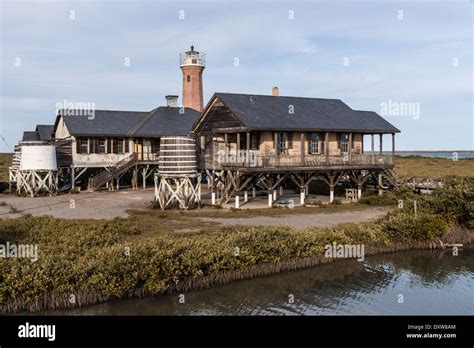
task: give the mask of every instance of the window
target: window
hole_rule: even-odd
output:
[[[250,137],[250,150],[258,150],[260,145],[260,132],[251,132]]]
[[[124,151],[124,144],[123,139],[116,139],[114,142],[114,153],[117,154],[122,154]]]
[[[89,141],[88,143],[88,138],[80,138],[79,143],[80,141],[80,146],[79,150],[81,150],[77,153],[82,153],[87,154],[88,152],[88,147]]]
[[[129,147],[129,139],[124,139],[124,151],[125,153],[129,153],[130,152]]]
[[[192,59],[192,64],[197,64],[197,59]]]
[[[278,134],[277,132],[277,150],[278,154],[286,154],[287,152],[287,134],[283,132],[279,132]]]
[[[288,149],[292,149],[293,147],[293,133],[279,132],[277,134],[277,153],[280,154],[288,154]]]
[[[154,138],[152,141],[152,153],[158,154],[160,150],[160,138]]]
[[[190,75],[187,75],[187,82],[190,82]]]
[[[287,133],[287,148],[289,149],[293,149],[293,133],[291,132],[289,133]]]
[[[311,133],[310,136],[309,153],[312,154],[318,154],[320,153],[319,148],[319,142],[320,142],[322,138],[320,134],[321,133]]]
[[[341,153],[348,153],[349,151],[349,137],[348,133],[342,133],[340,134],[339,135],[339,148],[341,149]]]
[[[99,138],[89,138],[89,153],[94,154],[99,153]]]
[[[104,138],[100,138],[98,142],[98,153],[106,153],[106,139]]]
[[[112,144],[113,142],[113,153],[116,154],[123,154],[124,152],[124,139],[113,139]]]

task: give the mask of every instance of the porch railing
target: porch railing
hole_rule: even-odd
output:
[[[265,168],[280,167],[314,167],[337,166],[348,166],[369,165],[378,166],[391,165],[394,163],[392,155],[388,155],[374,154],[373,159],[371,154],[354,154],[330,155],[326,157],[326,155],[306,155],[302,161],[301,156],[277,155],[258,155],[250,153],[248,156],[246,152],[242,152],[238,154],[229,154],[226,156],[212,156],[213,167],[229,166]],[[206,161],[207,166],[210,161]]]

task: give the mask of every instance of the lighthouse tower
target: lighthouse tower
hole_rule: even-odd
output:
[[[180,67],[183,73],[183,94],[182,98],[184,107],[188,107],[199,111],[203,111],[203,93],[202,74],[205,67],[205,54],[194,50],[194,46],[191,46],[190,50],[180,54]]]

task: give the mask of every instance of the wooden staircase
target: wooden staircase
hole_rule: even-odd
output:
[[[385,169],[385,174],[384,178],[396,189],[399,189],[400,184],[399,184],[397,176],[394,170],[392,169]]]
[[[118,176],[119,176],[127,171],[137,163],[138,157],[136,153],[132,153],[117,163],[112,167],[108,170],[102,172],[90,179],[88,185],[88,191],[93,192],[112,180]]]

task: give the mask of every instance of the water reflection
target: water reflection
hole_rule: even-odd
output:
[[[390,314],[474,314],[474,248],[469,248],[459,252],[459,256],[453,256],[450,251],[411,251],[379,255],[368,257],[363,263],[352,260],[347,260],[303,270],[243,281],[223,286],[185,294],[185,303],[179,303],[177,295],[167,295],[150,298],[123,300],[78,309],[44,312],[48,314],[93,315],[301,315],[327,315],[338,314],[351,315]],[[403,303],[399,303],[400,295],[403,295]],[[295,303],[289,303],[293,297]]]

